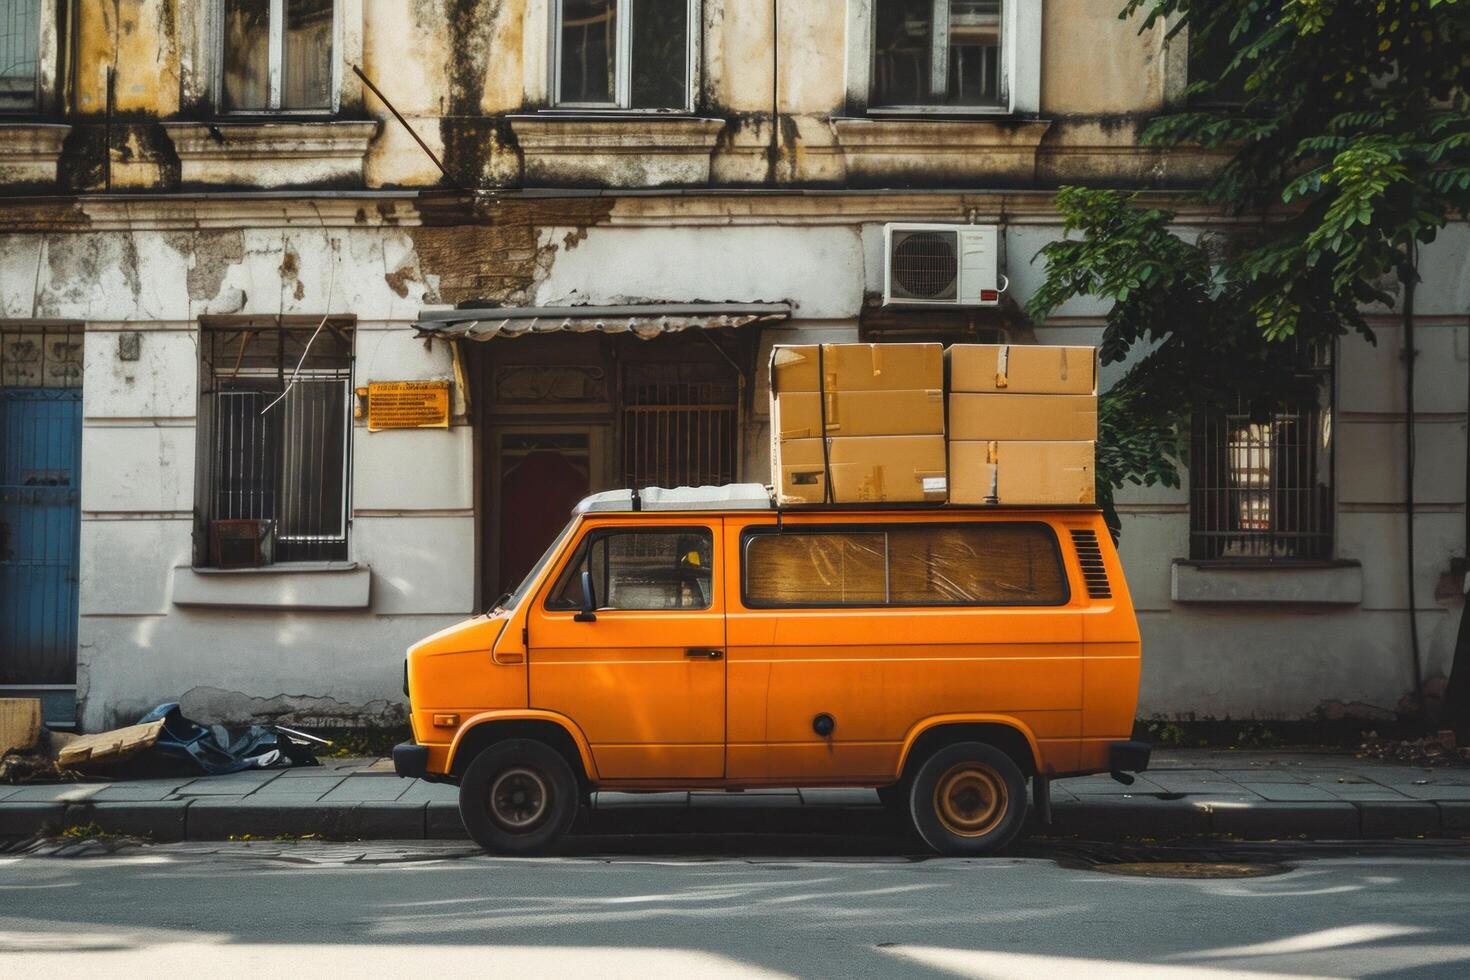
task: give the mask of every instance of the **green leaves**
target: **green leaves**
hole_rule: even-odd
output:
[[[1470,210],[1470,0],[1127,0],[1119,16],[1140,19],[1145,30],[1167,23],[1172,42],[1230,50],[1219,77],[1191,79],[1187,109],[1159,116],[1144,130],[1144,143],[1189,153],[1199,148],[1229,151],[1229,158],[1198,195],[1240,221],[1231,234],[1193,237],[1178,228],[1174,215],[1117,192],[1064,187],[1056,199],[1069,238],[1041,249],[1048,275],[1027,308],[1039,320],[1076,296],[1094,296],[1110,303],[1102,345],[1105,363],[1127,362],[1130,370],[1102,402],[1099,483],[1165,482],[1183,453],[1183,420],[1248,390],[1256,401],[1296,397],[1301,351],[1353,330],[1371,338],[1364,312],[1395,302],[1387,283],[1414,277],[1412,244],[1431,241],[1449,220]]]

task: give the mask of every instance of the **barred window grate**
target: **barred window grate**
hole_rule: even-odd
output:
[[[1318,358],[1319,401],[1313,404],[1280,407],[1274,411],[1258,412],[1241,403],[1236,411],[1194,421],[1191,459],[1191,558],[1198,560],[1327,560],[1333,556],[1333,453],[1332,368],[1325,353]]]
[[[255,564],[271,562],[346,560],[349,514],[348,481],[351,428],[351,325],[331,320],[312,342],[315,323],[261,323],[206,325],[199,433],[203,483],[200,510],[203,564]],[[247,538],[244,558],[236,550],[225,556],[226,541],[236,541]],[[303,365],[293,384],[290,380],[298,362]]]

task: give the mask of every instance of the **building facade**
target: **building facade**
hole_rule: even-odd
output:
[[[1037,249],[1062,234],[1051,196],[1065,183],[1138,189],[1178,207],[1187,231],[1227,230],[1233,220],[1182,202],[1216,159],[1138,146],[1141,126],[1182,99],[1191,66],[1186,40],[1117,19],[1113,4],[1079,0],[0,0],[0,682],[0,690],[43,692],[53,721],[100,729],[172,699],[199,719],[335,726],[394,724],[402,719],[402,652],[410,642],[473,613],[515,584],[584,493],[609,487],[769,480],[766,357],[775,342],[908,340],[1095,343],[1104,306],[1076,301],[1038,325],[1017,312],[1042,278]],[[1198,421],[1185,487],[1124,490],[1122,552],[1146,642],[1142,717],[1255,719],[1388,718],[1415,687],[1411,634],[1430,686],[1448,670],[1463,601],[1470,228],[1457,224],[1426,250],[1417,302],[1413,506],[1404,468],[1409,430],[1400,315],[1375,316],[1376,346],[1352,337],[1321,357],[1322,402],[1261,425],[1242,415]],[[895,221],[997,225],[1007,300],[1000,308],[885,308],[884,226]],[[432,428],[370,428],[366,389],[408,381],[449,402]]]

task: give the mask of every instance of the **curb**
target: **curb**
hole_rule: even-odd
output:
[[[349,840],[467,840],[454,802],[278,802],[243,805],[237,800],[202,797],[184,800],[0,803],[0,840],[55,834],[67,828],[93,826],[106,833],[150,838],[157,842],[226,840],[243,837],[313,836]],[[1294,838],[1336,840],[1470,837],[1470,801],[1247,802],[1233,797],[1192,800],[1106,796],[1053,802],[1053,824],[1044,827],[1031,815],[1027,834],[1101,841],[1144,838],[1161,839],[1220,836],[1244,840]],[[902,830],[882,807],[843,805],[759,806],[754,797],[737,806],[618,805],[581,812],[573,833],[598,835],[751,834],[821,834],[894,835]]]

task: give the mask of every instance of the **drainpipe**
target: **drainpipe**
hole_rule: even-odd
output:
[[[1405,288],[1402,316],[1402,357],[1405,365],[1406,401],[1405,486],[1408,616],[1416,708],[1424,725],[1428,723],[1423,687],[1421,651],[1417,631],[1417,601],[1415,575],[1415,544],[1414,540],[1415,500],[1414,486],[1416,446],[1415,364],[1417,356],[1414,324],[1415,296],[1417,281],[1417,243],[1410,242],[1407,250],[1405,270],[1402,274]]]
[[[780,155],[779,119],[780,86],[779,79],[780,62],[779,57],[779,8],[780,0],[772,0],[771,9],[772,17],[772,109],[770,121],[771,131],[768,153],[768,171],[770,184],[776,184]]]
[[[1470,595],[1465,595],[1452,663],[1445,694],[1442,723],[1443,727],[1454,730],[1458,745],[1470,744]],[[1456,565],[1466,581],[1470,581],[1470,447],[1467,447],[1467,466],[1465,478],[1465,528],[1464,557]],[[1467,374],[1466,405],[1470,413],[1470,374]],[[1470,327],[1470,316],[1467,316],[1467,327]]]

